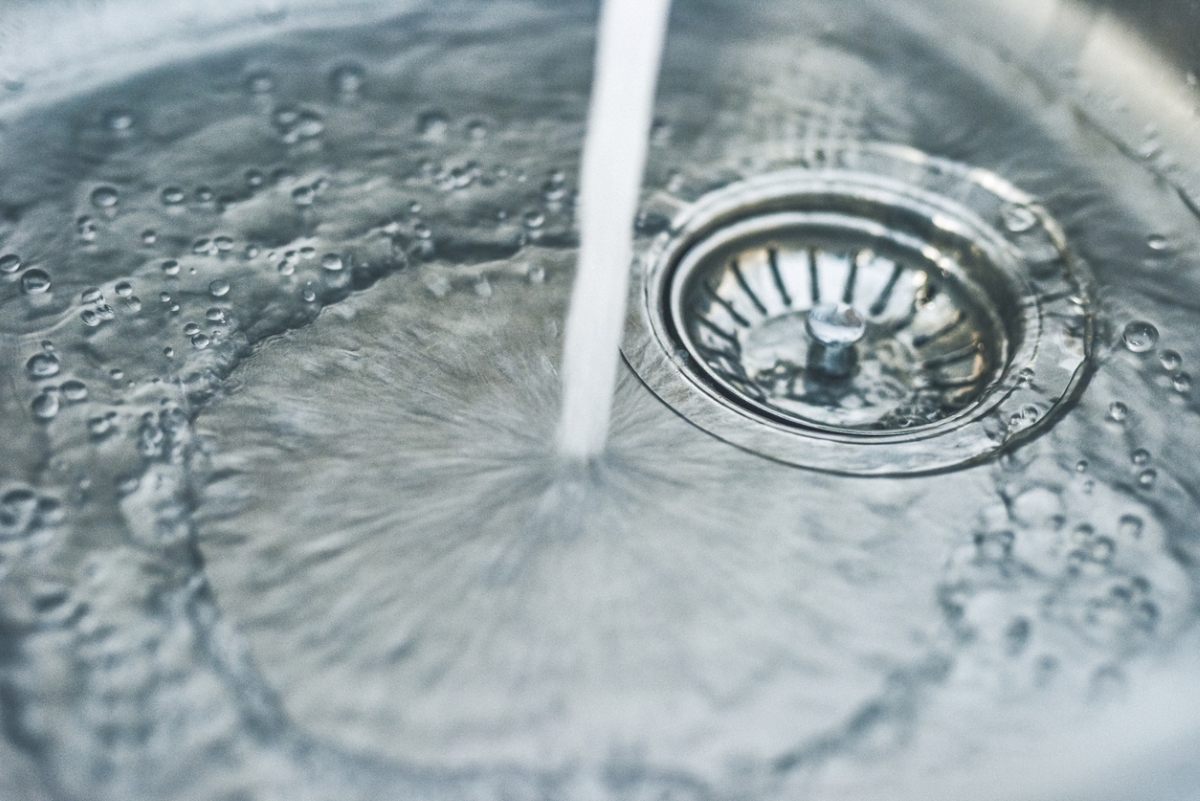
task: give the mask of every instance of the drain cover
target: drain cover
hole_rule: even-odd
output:
[[[875,147],[831,155],[823,165],[763,175],[700,198],[657,239],[637,270],[630,322],[623,350],[630,364],[652,390],[691,422],[731,443],[787,463],[861,475],[936,471],[983,458],[1044,425],[1083,382],[1093,329],[1085,269],[1069,255],[1062,232],[1042,208],[997,176],[897,147]]]

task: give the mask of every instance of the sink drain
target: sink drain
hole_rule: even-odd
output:
[[[1083,382],[1093,329],[1085,270],[1069,255],[1062,232],[1042,208],[998,176],[895,147],[877,147],[831,155],[823,165],[768,174],[722,189],[693,204],[653,245],[637,271],[631,318],[623,350],[631,366],[659,397],[694,424],[736,445],[785,462],[850,474],[899,474],[939,470],[983,458],[1044,425]]]

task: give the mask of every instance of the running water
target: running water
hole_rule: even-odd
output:
[[[606,0],[601,9],[592,95],[581,172],[579,222],[581,237],[579,262],[566,325],[563,364],[563,403],[558,433],[558,451],[565,456],[586,459],[602,453],[607,437],[617,373],[618,348],[622,331],[630,265],[633,255],[632,232],[647,151],[656,84],[670,0]]]

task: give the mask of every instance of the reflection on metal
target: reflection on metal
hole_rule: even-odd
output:
[[[865,474],[903,474],[944,469],[983,458],[1039,428],[1080,385],[1086,372],[1093,327],[1085,269],[1069,255],[1061,231],[1040,206],[997,176],[892,146],[831,154],[823,164],[761,176],[713,193],[683,212],[657,240],[635,272],[635,293],[623,352],[650,389],[692,423],[732,443],[782,461],[832,471]]]

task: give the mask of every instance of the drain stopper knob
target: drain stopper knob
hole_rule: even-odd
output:
[[[808,368],[831,378],[845,378],[852,374],[857,364],[857,351],[855,344],[863,338],[866,328],[863,318],[855,309],[844,303],[822,303],[813,307],[807,315],[806,330],[811,340],[807,355]]]

